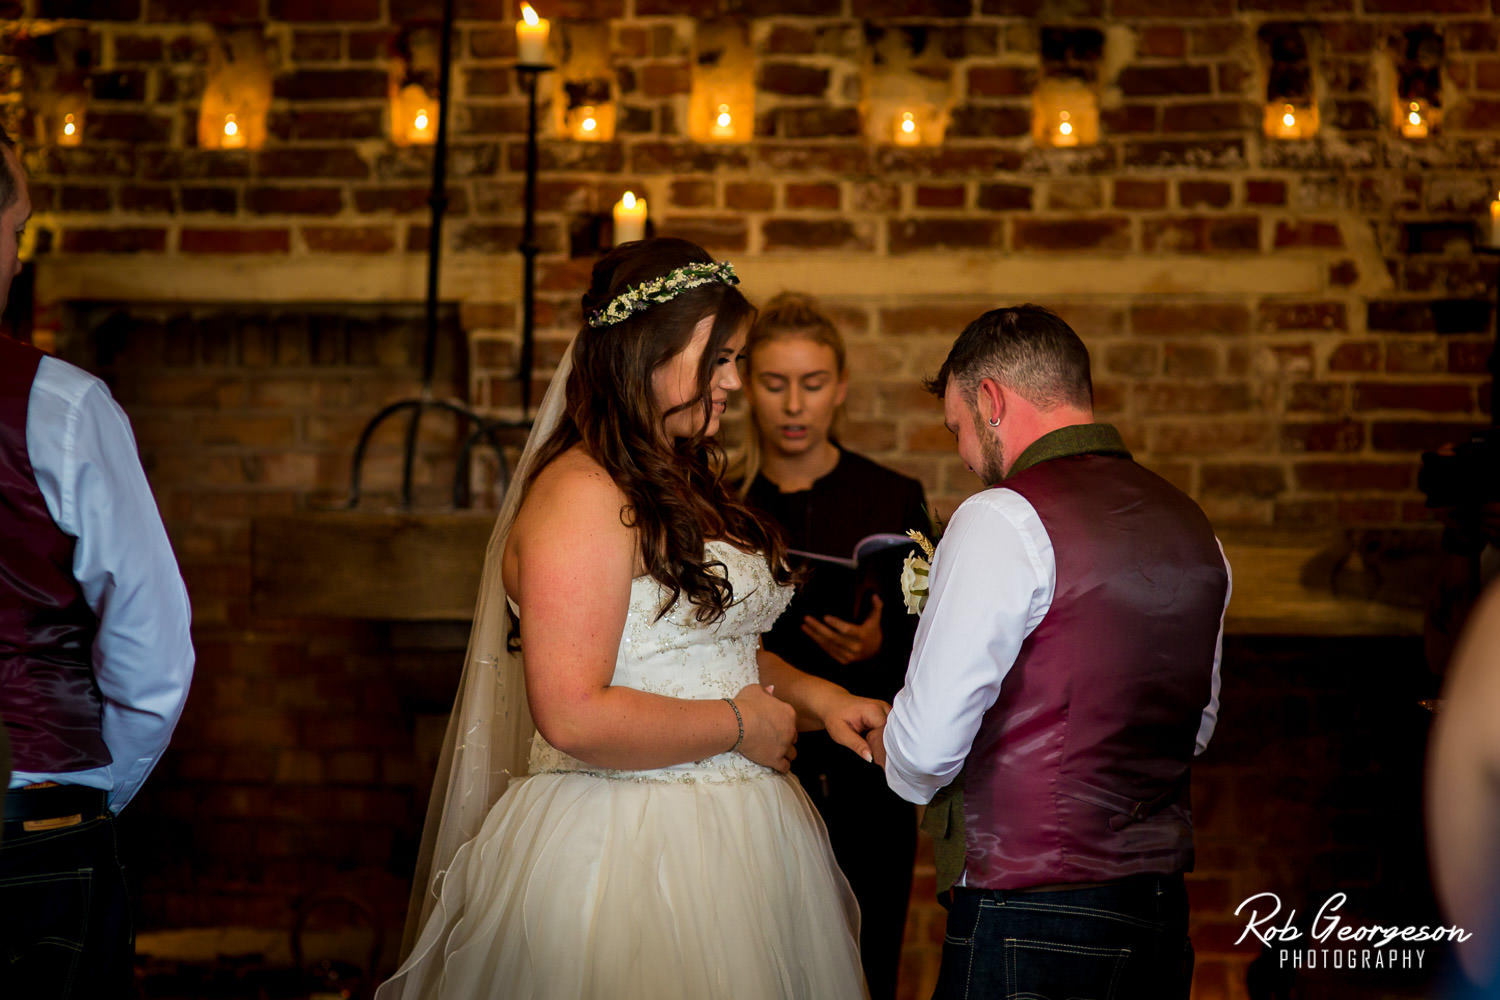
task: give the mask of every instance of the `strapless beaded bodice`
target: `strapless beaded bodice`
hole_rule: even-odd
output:
[[[769,629],[791,600],[792,587],[776,585],[762,555],[745,552],[724,541],[709,541],[705,553],[722,563],[722,570],[733,587],[734,601],[721,620],[707,625],[695,619],[696,608],[683,596],[663,615],[657,617],[666,596],[663,586],[650,576],[632,581],[628,610],[611,684],[676,698],[711,699],[730,697],[759,679],[756,657],[760,635]],[[740,780],[776,773],[734,753],[720,754],[705,760],[645,771],[622,771],[595,767],[555,749],[538,732],[533,739],[529,760],[530,773],[577,771],[631,780],[660,781]]]

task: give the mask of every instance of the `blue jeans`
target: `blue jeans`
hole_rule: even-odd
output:
[[[1187,933],[1188,904],[1182,876],[1142,875],[1095,887],[1038,892],[955,888],[952,893],[935,1000],[966,998],[1004,1000],[1185,1000],[1189,995],[1194,957]]]

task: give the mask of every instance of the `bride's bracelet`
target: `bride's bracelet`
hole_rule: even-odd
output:
[[[738,728],[738,735],[734,744],[727,752],[732,753],[737,752],[740,748],[743,742],[745,733],[743,718],[741,712],[732,698],[726,697],[721,700],[729,704],[735,715]]]

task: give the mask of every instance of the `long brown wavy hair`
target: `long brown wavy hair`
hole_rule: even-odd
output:
[[[777,583],[790,581],[784,541],[774,523],[760,520],[726,485],[724,452],[707,431],[712,412],[710,385],[714,365],[725,342],[754,321],[755,310],[737,288],[717,281],[699,286],[612,324],[594,328],[586,319],[626,289],[692,263],[710,263],[713,259],[697,245],[674,237],[622,243],[597,262],[581,304],[585,322],[573,344],[572,369],[566,387],[566,415],[538,453],[532,478],[553,459],[580,441],[627,497],[621,520],[637,530],[644,567],[668,591],[658,618],[685,593],[703,624],[720,620],[735,598],[727,578],[709,570],[723,563],[707,558],[703,544],[709,539],[722,539],[763,554]],[[666,431],[653,394],[653,373],[686,348],[698,323],[711,315],[714,319],[708,343],[698,363],[696,396],[670,412],[698,407],[702,417],[697,433],[674,440]]]

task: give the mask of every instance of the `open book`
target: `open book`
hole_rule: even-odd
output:
[[[810,572],[804,588],[821,596],[818,604],[835,609],[846,609],[848,613],[839,615],[852,622],[861,621],[869,613],[872,595],[898,586],[901,565],[906,553],[917,548],[913,540],[904,534],[878,533],[863,537],[855,546],[852,556],[847,557],[795,549],[788,550],[789,556],[805,561]]]

